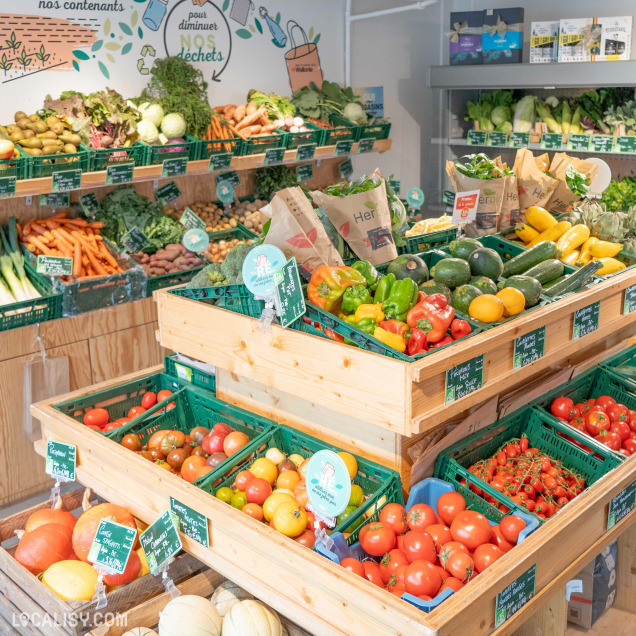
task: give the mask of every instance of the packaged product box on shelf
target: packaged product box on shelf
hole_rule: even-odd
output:
[[[570,581],[572,590],[568,604],[568,621],[588,630],[614,603],[616,592],[616,571],[618,552],[617,543],[613,542]]]
[[[593,61],[607,61],[630,60],[630,55],[632,28],[633,20],[632,16],[620,16],[618,17],[602,17],[594,19],[595,23],[601,26],[601,39],[600,54],[594,56]]]
[[[469,65],[482,64],[482,45],[483,11],[465,11],[463,12],[451,12],[450,17],[450,32],[447,34],[450,39],[450,65]]]
[[[592,56],[600,54],[601,40],[601,25],[595,24],[594,18],[579,18],[575,19],[560,19],[559,34],[558,62],[579,62],[592,61]]]
[[[559,30],[559,21],[542,21],[540,22],[532,22],[531,27],[529,63],[541,63],[558,62]]]
[[[483,18],[482,53],[484,64],[499,64],[518,63],[522,62],[524,21],[524,8],[491,9],[485,9]]]

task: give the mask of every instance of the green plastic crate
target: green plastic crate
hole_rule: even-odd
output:
[[[286,150],[287,146],[286,132],[274,130],[270,135],[257,136],[251,137],[242,143],[242,154],[245,155],[263,154],[268,150],[281,148]]]
[[[333,145],[340,141],[349,141],[356,142],[356,126],[349,121],[341,117],[335,115],[330,117],[330,122],[333,127],[324,129],[323,138],[323,144],[328,146]]]
[[[238,158],[243,152],[243,140],[239,138],[231,138],[233,139],[215,140],[204,140],[200,141],[198,159],[203,160],[209,159],[213,155],[231,153]]]
[[[13,304],[0,306],[0,332],[62,317],[62,294],[54,293],[50,281],[43,276],[36,273],[35,268],[25,259],[25,271],[36,289],[41,294],[40,298],[21,301]]]
[[[138,142],[145,147],[146,155],[146,165],[151,165],[162,164],[164,160],[187,157],[188,161],[193,161],[199,159],[200,140],[190,135],[185,135],[185,142],[181,143],[161,145],[162,144],[153,145],[142,142]]]
[[[451,241],[455,240],[457,235],[457,228],[450,228],[448,229],[431,232],[415,236],[406,237],[407,244],[406,249],[406,253],[417,254],[433,248],[447,247]]]
[[[630,367],[636,367],[636,343],[602,362],[600,366],[609,370],[620,377],[623,382],[631,388],[636,390],[636,379],[631,378],[620,373],[616,368],[621,366]]]
[[[97,149],[89,148],[90,156],[90,171],[100,171],[105,170],[110,166],[132,162],[138,167],[147,165],[147,149],[148,147],[137,141],[134,145],[116,148],[101,148]]]
[[[91,152],[85,144],[81,143],[77,152],[73,153],[62,153],[54,155],[30,156],[30,178],[36,178],[52,176],[53,172],[60,172],[79,169],[83,172],[89,172],[91,163]]]
[[[206,372],[182,360],[178,361],[176,354],[164,356],[164,366],[166,374],[185,382],[195,385],[208,390],[215,394],[216,391],[216,379],[214,374]]]
[[[206,476],[196,481],[197,485],[207,480],[205,478],[218,479],[234,467],[238,454],[255,446],[260,447],[263,443],[264,436],[279,426],[273,421],[218,399],[211,392],[192,386],[187,386],[175,394],[175,407],[162,413],[146,416],[121,428],[115,429],[105,435],[119,444],[126,434],[133,433],[139,435],[143,446],[157,430],[178,430],[188,435],[194,427],[202,426],[211,429],[217,422],[225,423],[235,430],[245,433],[251,440],[243,449],[220,464]]]
[[[81,423],[86,411],[96,407],[105,408],[110,414],[109,422],[122,417],[127,417],[129,410],[135,406],[140,406],[143,395],[149,391],[157,393],[161,390],[179,391],[186,384],[170,375],[163,373],[156,373],[100,391],[85,396],[52,405],[55,409]]]
[[[603,276],[599,276],[600,279],[603,280],[619,275],[624,272],[636,266],[636,255],[633,254],[624,250],[622,250],[615,258],[620,261],[626,264],[626,268],[615,273]]]
[[[213,241],[230,238],[251,239],[259,238],[256,234],[244,226],[242,223],[238,222],[236,227],[215,232],[207,232],[212,242]]]
[[[236,454],[231,471],[221,478],[217,471],[211,473],[198,485],[213,496],[219,488],[232,485],[238,472],[247,468],[258,458],[264,457],[269,448],[276,447],[286,455],[299,454],[306,459],[321,450],[328,449],[338,453],[341,449],[309,435],[283,425],[281,425],[266,433],[253,444],[248,445]],[[355,454],[358,465],[358,472],[352,482],[362,488],[366,498],[362,505],[346,520],[332,530],[342,532],[362,518],[365,512],[374,509],[377,503],[383,504],[382,498],[386,496],[386,501],[404,504],[401,481],[398,473]]]
[[[372,138],[378,140],[384,140],[389,138],[390,135],[391,125],[390,121],[385,123],[371,123],[364,125],[358,126],[359,132],[357,141],[367,138]]]
[[[295,149],[302,145],[313,144],[319,146],[323,145],[324,135],[324,129],[314,124],[308,122],[304,125],[310,130],[303,132],[299,132],[293,133],[285,131],[285,135],[287,139],[287,149]]]
[[[463,495],[468,496],[469,489],[460,482],[464,479],[512,510],[527,511],[469,472],[467,468],[481,460],[486,460],[492,456],[511,439],[527,436],[531,447],[536,447],[562,463],[564,467],[575,471],[584,477],[587,488],[620,464],[621,460],[608,449],[600,449],[593,453],[578,446],[574,442],[588,446],[590,437],[547,415],[539,409],[525,407],[481,430],[442,451],[437,458],[434,476],[449,482]],[[491,505],[493,514],[497,511]],[[537,515],[529,513],[542,521]]]
[[[147,281],[146,295],[151,296],[154,291],[168,287],[186,284],[205,266],[203,265],[198,267],[183,271],[179,271],[157,276],[149,277]]]
[[[18,150],[19,157],[0,160],[0,178],[16,176],[16,181],[30,177],[31,167],[30,155],[24,152],[17,143],[14,147]],[[1,134],[0,137],[6,139],[7,137]]]

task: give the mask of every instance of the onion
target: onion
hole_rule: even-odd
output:
[[[291,117],[286,117],[284,121],[285,126],[290,127],[293,125],[294,125],[294,119]]]
[[[283,127],[285,125],[285,121],[282,119],[278,119],[273,122],[276,127],[279,128]]]
[[[293,125],[289,127],[289,132],[291,133],[295,133],[299,132],[299,127]]]
[[[304,121],[302,117],[298,117],[298,116],[293,118],[293,125],[299,127],[303,126],[305,122]]]

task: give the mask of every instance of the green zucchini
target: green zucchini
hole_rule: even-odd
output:
[[[544,295],[551,297],[558,296],[574,292],[587,283],[596,271],[602,267],[601,261],[591,261],[577,271],[571,274],[561,281],[548,289]]]
[[[555,258],[557,251],[556,243],[552,241],[542,241],[533,247],[528,249],[510,260],[505,262],[502,276],[506,278],[513,275],[523,274],[532,267],[546,260]]]
[[[617,373],[630,379],[636,380],[636,367],[631,366],[627,365],[620,365],[611,369]]]
[[[544,291],[550,288],[559,283],[567,278],[567,275],[563,275],[558,278],[542,285]]]
[[[564,274],[564,265],[560,260],[554,259],[549,259],[532,267],[525,272],[525,276],[530,276],[538,280],[542,285],[558,278]]]

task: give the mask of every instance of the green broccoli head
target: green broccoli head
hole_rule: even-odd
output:
[[[192,280],[188,283],[187,288],[202,288],[226,284],[225,276],[220,272],[220,264],[216,263],[213,263],[206,266],[192,278]]]
[[[220,265],[220,270],[227,280],[229,284],[243,284],[242,269],[243,263],[248,253],[253,249],[253,245],[241,243],[235,246],[229,253],[224,261]]]

